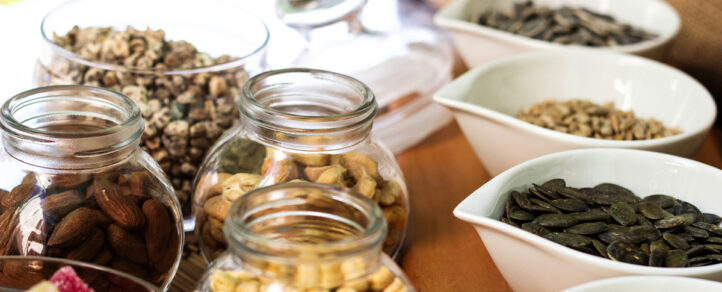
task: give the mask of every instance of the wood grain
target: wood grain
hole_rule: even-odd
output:
[[[411,211],[407,239],[398,261],[418,291],[507,291],[511,290],[494,264],[483,244],[471,226],[455,218],[452,213],[456,205],[472,192],[490,179],[457,125],[454,123],[435,133],[418,145],[399,155],[397,159],[404,173],[410,193]],[[192,291],[195,283],[204,270],[203,261],[197,254],[183,261],[170,291]],[[713,129],[694,159],[708,164],[722,169],[722,129]]]

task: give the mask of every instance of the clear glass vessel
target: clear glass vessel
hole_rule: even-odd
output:
[[[432,101],[432,94],[452,79],[453,47],[447,36],[431,23],[434,11],[421,1],[407,0],[374,1],[366,5],[367,0],[275,0],[275,9],[277,18],[296,32],[273,28],[274,37],[270,44],[268,60],[272,68],[302,67],[328,70],[348,75],[360,80],[370,87],[375,93],[379,109],[374,125],[377,136],[396,153],[414,145],[452,120],[450,112]]]
[[[357,291],[409,292],[415,291],[402,271],[381,249],[387,227],[381,209],[375,202],[353,190],[322,184],[300,182],[286,183],[255,190],[234,201],[230,208],[229,219],[224,223],[223,232],[230,248],[216,259],[198,283],[196,290],[202,292],[249,291],[299,292],[304,291]]]
[[[180,206],[169,181],[155,161],[139,147],[140,137],[143,131],[143,123],[138,106],[129,98],[118,93],[100,88],[74,85],[40,87],[11,97],[3,106],[0,118],[2,148],[0,158],[0,255],[13,255],[59,257],[102,265],[134,275],[166,289],[176,272],[184,239]]]
[[[370,136],[374,116],[377,110],[373,93],[360,81],[347,76],[327,71],[308,69],[286,69],[261,73],[250,79],[244,86],[240,103],[241,123],[226,133],[209,152],[194,183],[194,213],[196,217],[196,233],[203,255],[210,261],[226,249],[227,243],[221,232],[221,227],[226,219],[231,202],[253,189],[291,181],[307,181],[352,188],[376,202],[382,209],[389,226],[388,236],[383,243],[384,251],[393,256],[397,253],[404,237],[408,211],[408,195],[401,170],[389,150]]]
[[[36,67],[36,85],[79,84],[107,88],[131,97],[140,107],[145,124],[141,145],[170,177],[185,214],[190,215],[190,197],[193,178],[208,149],[223,132],[238,122],[238,112],[236,106],[242,85],[251,76],[266,69],[265,52],[269,34],[263,21],[232,3],[221,0],[207,0],[202,3],[192,0],[156,1],[134,0],[72,0],[50,12],[42,21],[41,34],[44,41]],[[192,231],[192,224],[186,227]]]
[[[30,288],[34,285],[44,280],[49,280],[56,271],[65,267],[71,267],[78,276],[90,288],[97,292],[129,291],[138,292],[155,292],[160,291],[158,288],[143,280],[128,274],[92,264],[63,259],[33,256],[0,256],[0,290],[5,291],[24,291]]]

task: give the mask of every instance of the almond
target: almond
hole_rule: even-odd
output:
[[[90,262],[95,264],[97,265],[106,266],[113,259],[114,255],[112,251],[106,247],[104,247],[98,252]]]
[[[15,216],[16,208],[12,208],[10,209],[6,209],[0,216],[0,230],[6,231],[11,229],[15,224],[16,219],[17,221],[17,216]],[[0,232],[0,254],[7,254],[9,249],[9,245],[10,239],[12,235],[12,232]]]
[[[95,217],[93,211],[88,208],[82,207],[72,211],[66,215],[54,229],[48,241],[48,246],[55,247],[64,247],[76,245],[89,236],[90,233],[95,226]]]
[[[0,202],[2,202],[2,200],[5,196],[9,194],[9,192],[3,189],[0,189]],[[0,212],[4,211],[3,210],[3,206],[1,204],[0,206]]]
[[[76,187],[84,183],[89,181],[91,177],[89,174],[58,174],[50,177],[50,184],[47,189],[66,189]]]
[[[121,257],[114,257],[110,265],[111,268],[117,270],[136,276],[143,279],[148,279],[149,274],[145,267],[142,266],[127,260]]]
[[[80,193],[75,190],[70,190],[64,192],[51,195],[46,198],[44,203],[42,204],[42,208],[45,215],[55,220],[60,220],[64,216],[84,202],[84,197]]]
[[[95,180],[94,185],[94,196],[97,203],[101,209],[119,225],[124,228],[131,230],[137,229],[141,227],[145,224],[145,218],[141,210],[130,197],[121,195],[118,186],[106,180]]]
[[[144,188],[150,185],[148,173],[143,171],[137,171],[130,174],[128,180],[129,185],[131,194],[137,197],[142,198],[148,197],[148,196]]]
[[[40,281],[44,280],[45,278],[42,273],[42,267],[39,267],[29,260],[27,261],[8,261],[3,267],[0,279],[0,287],[4,288],[7,287],[29,287]]]
[[[10,193],[2,197],[2,199],[0,202],[1,205],[6,208],[18,207],[22,203],[32,194],[35,188],[35,182],[31,182],[29,183],[24,183],[17,186],[10,191]]]
[[[170,232],[170,238],[166,247],[162,252],[162,256],[158,262],[154,262],[154,268],[158,271],[163,273],[167,273],[173,266],[176,262],[180,261],[181,252],[179,252],[180,246],[179,240],[179,236],[178,232]]]
[[[96,227],[92,229],[90,234],[86,240],[80,244],[69,251],[64,257],[68,259],[82,261],[86,262],[92,260],[100,250],[103,246],[105,239],[105,235],[103,231]]]
[[[101,227],[106,227],[114,222],[114,221],[101,210],[97,210],[93,210],[96,220],[96,224]]]
[[[147,220],[144,237],[147,249],[148,255],[152,262],[157,263],[162,259],[165,249],[168,243],[169,236],[172,231],[170,218],[164,205],[154,199],[149,199],[142,205],[142,210]]]
[[[21,183],[22,184],[26,184],[26,183],[30,184],[31,183],[33,184],[37,182],[36,177],[35,179],[35,174],[31,172],[31,173],[26,174],[26,175],[23,179]]]
[[[142,264],[148,262],[146,247],[142,239],[137,235],[127,231],[117,224],[111,224],[107,230],[107,237],[110,245],[116,254],[129,260],[135,263]]]

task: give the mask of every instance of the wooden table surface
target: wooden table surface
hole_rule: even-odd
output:
[[[454,217],[452,212],[456,205],[490,178],[455,122],[433,134],[421,143],[396,157],[404,173],[411,197],[410,225],[406,241],[398,262],[419,291],[507,291],[511,290],[494,264],[483,244],[476,233],[470,225]],[[205,268],[203,262],[198,255],[194,255],[183,261],[170,291],[190,291]],[[722,129],[713,129],[694,159],[722,169]]]

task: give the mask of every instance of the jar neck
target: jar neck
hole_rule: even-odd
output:
[[[5,151],[14,158],[28,164],[43,168],[76,170],[97,168],[111,165],[129,157],[138,147],[140,137],[143,131],[143,124],[138,107],[127,97],[115,92],[95,87],[70,85],[42,87],[21,93],[11,98],[3,105],[0,117],[0,125],[2,129],[2,144]]]
[[[229,251],[239,258],[246,268],[262,276],[279,280],[300,288],[327,288],[338,287],[344,282],[365,276],[377,268],[376,264],[381,253],[381,246],[387,231],[387,227],[380,208],[371,200],[349,189],[342,189],[320,184],[304,183],[286,183],[256,190],[234,201],[224,226],[224,233],[229,243]],[[302,279],[319,275],[325,280],[307,282]]]
[[[361,82],[351,77],[336,73],[321,70],[292,68],[265,72],[255,76],[244,85],[240,105],[241,118],[248,133],[262,143],[294,152],[319,151],[337,151],[358,145],[369,137],[377,107],[372,91]]]

